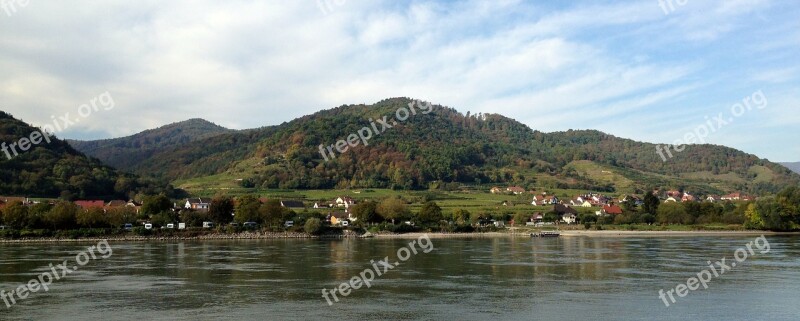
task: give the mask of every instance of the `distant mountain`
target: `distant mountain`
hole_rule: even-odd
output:
[[[800,162],[792,162],[788,163],[780,163],[780,164],[785,166],[786,167],[797,173],[800,173]]]
[[[155,129],[148,130],[128,137],[90,141],[67,140],[73,147],[85,154],[96,158],[113,167],[126,171],[134,171],[138,164],[155,154],[172,150],[182,145],[233,131],[217,125],[202,119],[192,119],[185,121],[171,124]]]
[[[96,159],[90,158],[72,148],[68,143],[55,137],[49,138],[49,142],[33,132],[41,133],[38,129],[16,119],[4,112],[0,111],[0,143],[4,143],[9,153],[0,152],[0,195],[16,196],[82,198],[126,199],[139,192],[155,193],[162,192],[172,193],[172,189],[168,186],[141,179],[133,175],[123,173],[105,165]],[[26,140],[37,141],[39,144],[29,146]],[[20,150],[20,145],[26,146],[27,151]],[[16,144],[13,149],[8,146]]]
[[[414,101],[406,98],[392,98],[370,105],[350,105],[322,111],[280,125],[238,132],[227,132],[203,139],[178,144],[146,154],[128,156],[141,161],[131,166],[134,172],[207,187],[230,186],[234,181],[246,187],[305,189],[384,187],[406,189],[423,189],[451,183],[482,186],[512,184],[532,187],[563,188],[640,193],[654,187],[682,189],[697,195],[740,191],[755,194],[774,193],[786,186],[800,184],[800,176],[779,165],[727,147],[707,145],[692,145],[665,162],[656,152],[656,145],[619,138],[596,131],[574,131],[547,133],[536,131],[512,119],[495,114],[464,115],[450,108],[435,105],[429,114],[419,113],[371,138],[367,147],[358,146],[326,162],[318,145],[329,146],[365,128],[369,128],[386,114],[391,122],[397,110]]]

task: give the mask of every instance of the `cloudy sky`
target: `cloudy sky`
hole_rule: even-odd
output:
[[[744,0],[713,1],[675,0],[615,1],[424,1],[308,0],[264,1],[80,1],[30,0],[25,7],[13,0],[0,0],[4,5],[0,11],[0,109],[37,126],[68,114],[76,119],[79,107],[106,92],[113,97],[114,109],[100,109],[58,134],[62,137],[84,139],[116,137],[190,118],[203,118],[227,127],[241,129],[278,124],[316,111],[345,104],[372,103],[388,97],[413,97],[471,112],[500,113],[546,132],[574,129],[596,129],[618,136],[656,143],[671,143],[723,113],[725,123],[706,139],[710,143],[730,146],[776,161],[800,161],[800,146],[795,140],[800,132],[800,4],[796,1]],[[762,91],[768,102],[764,109],[754,108],[732,115],[731,107]]]

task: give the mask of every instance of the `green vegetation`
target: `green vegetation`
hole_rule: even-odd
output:
[[[185,121],[168,125],[155,129],[148,130],[135,135],[120,138],[90,141],[67,140],[69,144],[82,153],[98,159],[108,165],[121,170],[132,172],[136,170],[138,164],[154,154],[169,150],[174,146],[180,145],[231,132],[233,131],[201,119],[192,119]]]
[[[0,154],[0,195],[22,195],[34,197],[60,197],[67,200],[79,198],[128,199],[139,193],[153,194],[163,192],[173,196],[178,196],[167,183],[141,179],[135,176],[123,173],[104,165],[98,160],[89,158],[78,152],[62,140],[52,137],[50,143],[43,142],[9,160],[4,153]],[[40,130],[15,119],[7,113],[0,112],[0,142],[13,142]]]
[[[743,192],[758,195],[775,194],[783,187],[800,184],[800,177],[783,166],[726,147],[694,144],[665,163],[656,152],[655,145],[615,137],[596,131],[539,132],[511,119],[495,114],[464,115],[451,108],[436,106],[431,114],[419,114],[371,139],[368,147],[357,147],[328,162],[319,153],[319,144],[332,144],[369,125],[369,118],[378,119],[408,105],[410,98],[393,98],[370,105],[350,105],[323,111],[276,126],[236,132],[227,132],[206,123],[198,132],[210,135],[197,141],[177,139],[182,133],[164,132],[158,150],[148,149],[146,142],[156,140],[151,131],[136,138],[144,141],[139,155],[127,157],[137,161],[130,169],[139,174],[167,179],[198,194],[234,190],[244,193],[268,190],[373,188],[403,190],[430,190],[453,191],[464,188],[486,189],[494,185],[519,185],[527,188],[570,189],[642,194],[645,189],[654,186],[687,190],[697,195]],[[137,151],[134,138],[122,146],[132,153]]]

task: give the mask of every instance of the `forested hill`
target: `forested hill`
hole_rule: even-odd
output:
[[[133,171],[138,164],[159,152],[168,151],[177,146],[230,132],[233,131],[202,119],[192,119],[185,121],[171,124],[158,128],[149,130],[127,137],[90,141],[67,140],[71,145],[85,154],[99,159],[106,164],[125,171]]]
[[[406,98],[392,98],[370,105],[349,105],[322,111],[281,125],[239,132],[229,132],[155,152],[132,167],[139,174],[186,180],[199,179],[205,182],[235,180],[248,187],[281,188],[312,188],[385,187],[409,189],[436,186],[452,182],[469,185],[511,184],[516,185],[634,192],[656,187],[683,189],[696,193],[718,194],[736,191],[758,194],[774,192],[788,185],[800,183],[800,177],[782,166],[730,148],[710,145],[688,146],[686,150],[665,161],[657,154],[655,145],[615,137],[596,131],[574,131],[547,133],[536,131],[512,119],[494,114],[464,115],[451,108],[435,106],[430,114],[418,113],[369,140],[369,147],[358,146],[326,162],[319,150],[319,145],[329,146],[371,125],[370,119],[393,118],[396,111],[413,101]]]
[[[0,110],[0,142],[8,146],[15,143],[17,157],[9,147],[10,158],[4,152],[0,152],[0,195],[11,196],[45,197],[86,198],[125,199],[138,192],[152,193],[165,192],[173,192],[169,186],[140,179],[133,175],[125,174],[105,165],[98,160],[90,158],[75,150],[66,142],[55,137],[49,138],[50,142],[31,134],[39,130]],[[20,150],[18,146],[22,138],[42,142],[24,151]],[[27,147],[28,143],[22,143]]]

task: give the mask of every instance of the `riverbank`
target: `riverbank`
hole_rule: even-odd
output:
[[[345,233],[316,236],[304,233],[246,232],[234,234],[212,233],[203,235],[183,236],[144,236],[132,235],[70,239],[64,238],[40,238],[0,239],[0,244],[27,243],[68,243],[97,242],[105,239],[111,242],[168,242],[172,241],[255,240],[296,239],[360,239],[364,238],[387,239],[417,239],[426,235],[432,239],[478,239],[520,237],[530,237],[530,233],[498,232],[474,233],[417,233],[395,234],[389,233],[369,234],[359,234],[349,231]],[[743,231],[629,231],[607,230],[602,231],[590,230],[571,230],[567,231],[558,231],[562,237],[713,237],[750,236],[800,236],[800,232]]]

